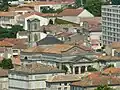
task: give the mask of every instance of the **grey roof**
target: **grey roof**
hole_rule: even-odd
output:
[[[37,45],[44,45],[57,44],[63,44],[64,42],[58,39],[52,35],[47,35],[47,37],[46,37],[41,40],[37,42],[36,41]]]

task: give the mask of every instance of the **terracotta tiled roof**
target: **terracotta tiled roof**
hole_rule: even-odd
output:
[[[53,53],[60,54],[65,51],[69,50],[70,48],[75,47],[73,45],[63,44],[54,44],[56,45],[51,46],[53,47],[47,48],[42,52],[49,53]]]
[[[79,21],[83,22],[87,22],[89,27],[88,28],[89,31],[92,32],[101,32],[102,28],[101,30],[101,17],[93,17],[89,18],[81,18],[81,20]]]
[[[91,75],[91,77],[88,76],[88,77],[83,78],[83,80],[75,82],[72,83],[73,87],[74,86],[86,87],[91,86],[96,87],[102,85],[117,85],[115,84],[119,85],[118,84],[120,85],[120,78],[112,77],[112,76],[98,75]]]
[[[7,77],[8,75],[8,70],[0,68],[0,77]]]
[[[58,15],[54,13],[55,14],[51,13],[48,13],[46,14],[38,12],[30,12],[32,13],[27,13],[21,16],[25,18],[30,16],[35,15],[43,17],[53,17]]]
[[[11,43],[6,41],[0,41],[0,47],[12,47],[14,44]]]
[[[85,10],[83,8],[79,8],[77,9],[66,9],[62,11],[62,12],[57,15],[59,16],[77,16]]]
[[[25,43],[25,39],[21,39],[11,38],[5,38],[3,41],[11,43],[15,45],[18,44],[24,44]]]
[[[60,4],[60,2],[56,2],[52,1],[48,2],[44,1],[40,2],[39,1],[36,1],[22,5],[19,6],[29,6],[33,7],[37,5],[51,5]]]
[[[81,80],[81,79],[80,75],[77,75],[70,74],[66,75],[58,75],[51,77],[46,81],[48,82],[71,82]]]
[[[116,75],[114,74],[120,74],[120,68],[111,67],[106,69],[101,73],[105,74],[109,74],[108,75],[112,74]]]
[[[101,56],[97,58],[99,59],[98,60],[111,61],[120,60],[120,57],[114,56]]]
[[[49,46],[49,45],[45,47],[39,46],[37,46],[23,50],[23,52],[27,52],[36,53],[43,53],[41,52],[45,53],[49,53],[62,54],[60,53],[68,50],[73,47],[75,47],[73,45],[63,44],[56,44]]]
[[[21,52],[30,52],[33,53],[31,52],[35,53],[39,53],[43,51],[45,51],[43,50],[45,49],[38,46],[34,46],[36,47],[32,47],[24,50]]]
[[[14,49],[27,49],[28,47],[28,45],[26,44],[17,44],[12,47]]]
[[[9,11],[34,11],[34,10],[28,7],[11,7],[10,6]]]
[[[111,45],[111,46],[113,49],[117,49],[120,48],[120,42],[113,42]]]
[[[17,14],[14,12],[0,12],[0,16],[9,16],[7,17],[11,16],[15,16]]]
[[[32,64],[27,64],[23,66],[24,65],[18,66],[15,65],[14,69],[9,70],[12,72],[12,71],[15,72],[16,71],[17,72],[29,74],[35,74],[40,73],[38,74],[44,73],[42,74],[46,73],[44,74],[53,73],[64,73],[64,71],[62,70],[60,70],[55,67],[47,65],[45,65],[38,63],[30,63]]]

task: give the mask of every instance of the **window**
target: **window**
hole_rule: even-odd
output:
[[[64,83],[65,87],[67,84],[68,83]]]
[[[34,30],[37,30],[37,25],[38,24],[34,23]]]
[[[59,90],[61,90],[60,86],[58,89]]]
[[[64,90],[67,90],[67,87],[64,87]]]

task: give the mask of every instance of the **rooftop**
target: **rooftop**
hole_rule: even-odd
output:
[[[12,43],[5,41],[0,41],[0,47],[12,47],[14,45]]]
[[[28,74],[42,74],[55,73],[64,73],[64,71],[62,70],[60,70],[53,66],[45,65],[38,63],[31,63],[33,64],[28,64],[19,66],[15,66],[14,69],[11,69],[10,72],[16,72]]]
[[[62,11],[62,12],[57,15],[59,16],[77,16],[82,12],[85,10],[83,8],[79,8],[77,9],[66,9]]]
[[[8,71],[9,70],[5,69],[0,68],[0,77],[7,77],[8,75]]]
[[[48,79],[47,82],[71,82],[81,80],[81,79],[80,75],[76,74],[78,75],[69,74],[65,74],[67,75],[59,75],[53,76],[53,77]]]
[[[107,61],[113,61],[120,60],[120,57],[114,56],[100,56],[99,55],[98,60]]]
[[[73,82],[72,85],[74,86],[87,87],[91,86],[96,87],[100,85],[120,85],[120,78],[113,77],[109,76],[102,75],[99,73],[96,74],[92,75],[94,74],[90,75],[89,75],[81,80],[82,81]]]
[[[117,49],[120,48],[120,42],[113,42],[111,45],[111,46],[113,49]]]
[[[55,36],[51,35],[47,35],[47,37],[46,37],[41,40],[37,42],[36,41],[37,45],[43,45],[56,44],[63,44],[64,42],[56,38]]]
[[[6,16],[10,17],[11,16],[15,16],[17,14],[14,12],[0,12],[0,16]]]
[[[65,44],[52,44],[54,45],[50,45],[43,47],[45,46],[37,46],[23,50],[23,52],[29,52],[33,53],[34,52],[39,53],[43,53],[41,52],[46,53],[51,53],[60,54],[64,51],[66,51],[75,46],[71,45]]]
[[[106,69],[101,73],[109,75],[112,74],[110,75],[115,75],[120,74],[120,68],[111,67]]]

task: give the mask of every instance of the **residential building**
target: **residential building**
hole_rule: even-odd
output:
[[[78,9],[65,9],[60,13],[59,13],[57,18],[60,19],[71,22],[78,24],[80,24],[80,20],[81,18],[85,18],[86,16],[86,18],[90,17],[94,17],[94,15],[90,13],[90,12],[85,9],[81,8],[76,8]]]
[[[45,45],[35,46],[31,48],[26,49],[21,52],[21,57],[20,57],[23,64],[35,62],[40,63],[47,65],[56,66],[60,68],[60,70],[62,65],[63,65],[67,66],[69,74],[73,72],[71,67],[71,65],[76,66],[77,72],[76,70],[76,74],[81,73],[81,66],[83,71],[82,73],[86,72],[85,71],[85,68],[87,68],[87,66],[94,66],[94,63],[96,66],[96,62],[95,64],[94,61],[96,58],[95,56],[94,58],[94,53],[91,52],[93,51],[84,47],[80,47],[76,45],[60,44],[53,44],[51,45]],[[78,72],[78,68],[79,66],[79,70]],[[73,67],[74,69],[73,70],[76,68],[74,67]],[[75,75],[75,70],[74,73]],[[87,72],[87,69],[86,70]]]
[[[52,66],[44,65],[36,63],[31,63],[33,64],[28,64],[19,66],[15,66],[14,69],[9,70],[8,74],[9,80],[9,90],[33,90],[39,89],[40,90],[46,90],[46,82],[45,82],[48,78],[53,76],[56,75],[64,75],[64,71],[62,70],[58,70],[56,67]]]
[[[107,55],[116,56],[120,56],[118,55],[120,47],[120,42],[114,42],[108,45],[106,45],[105,50],[105,51]]]
[[[22,7],[18,6],[16,7],[9,7],[9,11],[14,12],[18,14],[24,14],[34,12],[34,9],[33,9],[29,7]]]
[[[47,35],[48,34],[38,31],[34,32],[36,31],[30,33],[29,31],[19,31],[17,34],[17,39],[26,39],[27,44],[29,44],[29,35],[32,34],[31,36],[34,43],[33,45],[36,45],[36,41],[34,41],[36,37],[37,41],[38,41],[45,38]]]
[[[31,30],[29,29],[35,30],[39,30],[40,28],[40,26],[47,25],[48,25],[49,21],[49,19],[43,17],[43,14],[38,12],[33,12],[31,13],[27,13],[23,15],[20,16],[17,20],[20,25],[22,25],[25,30]],[[31,28],[29,25],[30,21],[32,23],[33,23]],[[35,25],[35,23],[36,23],[36,24]]]
[[[103,5],[102,8],[102,41],[104,45],[109,44],[113,42],[119,42],[120,40],[120,29],[119,31],[120,27],[120,19],[119,21],[120,15],[119,16],[120,10],[120,6],[118,5]]]
[[[120,75],[120,68],[113,67],[107,68],[101,73],[108,76],[110,75],[116,77],[118,77],[119,79]]]
[[[52,77],[49,78],[46,82],[47,87],[46,90],[70,90],[70,84],[73,82],[80,81],[82,76],[83,75],[76,74],[78,75],[69,74],[65,74],[67,75],[56,75]]]
[[[17,18],[19,15],[14,12],[0,12],[0,26],[4,27],[13,25],[17,24]]]
[[[0,68],[0,89],[3,90],[9,90],[8,87],[8,70],[7,70]]]
[[[88,32],[88,38],[92,48],[96,50],[96,49],[100,49],[101,47],[101,38],[102,34],[101,21],[101,17],[94,17],[90,18],[81,18],[80,25],[80,26],[84,31]]]
[[[111,65],[115,66],[113,67],[119,68],[120,66],[120,57],[116,56],[101,56],[97,58],[98,60],[100,70],[101,70]]]
[[[89,75],[83,78],[81,81],[73,82],[70,87],[70,90],[95,90],[98,86],[103,85],[108,85],[110,87],[116,89],[114,90],[119,90],[120,88],[120,78],[114,77],[115,76],[110,76],[102,75],[101,72],[94,72]]]

